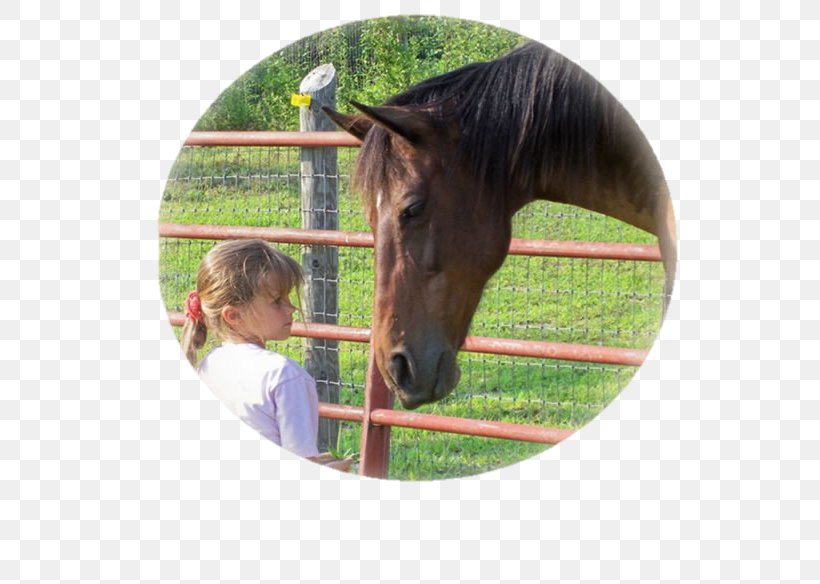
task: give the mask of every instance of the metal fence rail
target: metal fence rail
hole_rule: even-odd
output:
[[[361,145],[360,141],[351,135],[344,132],[331,132],[321,131],[299,132],[235,131],[221,131],[219,132],[192,132],[185,142],[185,146],[284,146],[307,147],[356,147]]]
[[[643,350],[545,341],[533,341],[472,336],[467,338],[461,350],[468,352],[572,361],[631,366],[640,366],[645,359],[647,352]],[[291,332],[293,336],[305,338],[321,338],[330,340],[370,342],[370,329],[335,325],[294,322]],[[184,314],[177,312],[171,312],[168,317],[173,326],[181,326],[184,321]]]
[[[160,237],[219,240],[236,239],[261,239],[271,242],[373,248],[373,235],[369,233],[263,227],[180,224],[164,223],[159,225]],[[661,262],[660,250],[656,245],[607,242],[566,241],[544,240],[531,240],[512,238],[508,253],[512,255],[547,257],[578,258],[602,260],[647,261]]]

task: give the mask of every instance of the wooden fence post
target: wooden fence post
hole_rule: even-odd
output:
[[[337,151],[335,147],[302,148],[300,157],[302,226],[306,229],[338,230],[338,178]],[[307,323],[338,324],[338,247],[311,245],[305,247],[302,263],[306,281],[303,309]],[[311,71],[302,81],[299,88],[300,94],[310,96],[310,105],[300,107],[300,131],[333,131],[335,126],[322,111],[323,106],[335,108],[336,72],[332,64],[323,64]],[[306,371],[315,379],[320,402],[339,403],[339,358],[337,341],[318,339],[306,339],[305,344],[304,363]],[[339,427],[338,421],[320,418],[318,446],[321,453],[337,446]]]

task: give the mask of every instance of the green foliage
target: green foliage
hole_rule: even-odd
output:
[[[196,130],[298,130],[298,109],[290,105],[290,96],[297,92],[301,80],[314,68],[323,63],[332,63],[337,71],[337,102],[341,110],[349,109],[347,104],[352,100],[370,104],[380,104],[393,95],[422,80],[454,69],[472,62],[490,60],[507,52],[522,42],[523,38],[511,32],[481,23],[455,19],[425,16],[411,17],[404,16],[375,19],[347,25],[317,34],[299,41],[257,64],[221,94],[198,122]]]

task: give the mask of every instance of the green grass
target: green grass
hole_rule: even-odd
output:
[[[503,267],[488,284],[470,333],[476,335],[604,345],[646,349],[654,339],[661,316],[663,269],[656,263],[509,256]],[[420,412],[577,429],[595,417],[631,379],[635,368],[463,353],[459,357],[463,378],[453,394],[441,402],[420,408]],[[183,148],[164,193],[159,220],[169,222],[300,227],[298,149],[248,148]],[[392,428],[390,477],[402,479],[437,479],[475,474],[514,463],[545,450],[541,445],[398,428]],[[614,220],[569,206],[537,201],[520,212],[514,220],[514,237],[654,243],[652,236]],[[369,326],[373,294],[372,249],[339,248],[339,325]],[[161,240],[160,279],[162,296],[169,310],[180,310],[187,292],[193,288],[197,263],[214,242],[191,240]],[[366,345],[341,342],[339,346],[342,403],[362,406],[367,354]],[[340,175],[339,225],[343,231],[368,231],[358,199],[348,193],[348,171],[357,151],[339,149]],[[337,451],[359,451],[359,424],[342,422]],[[303,340],[295,338],[272,348],[303,362]],[[280,245],[281,250],[300,260],[302,245]]]

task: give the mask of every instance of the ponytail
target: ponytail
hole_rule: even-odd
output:
[[[195,368],[197,367],[198,357],[198,350],[204,346],[207,339],[208,329],[203,316],[200,296],[197,291],[191,291],[185,301],[185,311],[186,319],[183,325],[180,343],[188,361]]]
[[[195,321],[190,318],[186,318],[182,328],[182,332],[180,342],[182,348],[189,363],[196,369],[198,362],[198,351],[205,345],[208,334],[208,330],[204,320]]]

